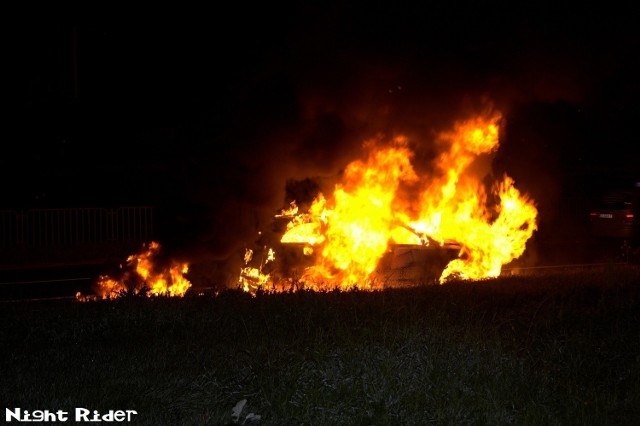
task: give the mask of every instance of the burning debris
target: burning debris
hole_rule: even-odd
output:
[[[184,276],[188,271],[188,263],[172,260],[165,262],[160,261],[160,244],[156,242],[143,245],[142,251],[128,257],[125,265],[120,265],[120,270],[117,277],[102,275],[96,280],[95,291],[98,297],[104,299],[112,299],[127,294],[145,294],[149,296],[183,296],[191,286],[190,281]],[[87,298],[77,294],[78,299],[83,300]]]
[[[533,201],[516,189],[513,180],[506,175],[487,188],[486,181],[492,176],[479,174],[476,162],[482,156],[493,153],[498,149],[501,114],[493,113],[456,123],[451,131],[440,133],[436,141],[442,149],[433,166],[434,173],[420,176],[412,162],[414,155],[406,138],[401,136],[386,144],[374,139],[365,143],[366,159],[353,161],[346,167],[343,178],[328,198],[320,192],[306,212],[300,213],[295,201],[274,218],[288,221],[280,244],[301,246],[310,263],[297,277],[284,277],[289,284],[294,280],[308,289],[378,289],[385,286],[378,273],[384,256],[398,246],[430,248],[457,247],[455,259],[449,259],[439,279],[440,284],[452,278],[475,280],[499,276],[503,265],[522,255],[527,241],[536,229],[537,210]],[[243,268],[239,284],[247,291],[254,292],[260,288],[271,289],[282,286],[272,274],[265,274],[263,268],[271,260],[265,260],[256,268]],[[269,259],[274,260],[273,250],[269,249]]]
[[[244,259],[245,267],[242,268],[239,280],[239,283],[243,290],[252,293],[263,287],[271,281],[271,277],[270,273],[266,273],[266,265],[275,261],[275,253],[273,249],[265,247],[266,252],[266,256],[263,256],[260,260],[257,267],[251,266],[251,263],[254,259],[254,251],[251,249],[246,249]]]

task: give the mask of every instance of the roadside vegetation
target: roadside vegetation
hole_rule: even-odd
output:
[[[637,424],[640,420],[640,270],[635,265],[617,265],[594,270],[514,276],[474,283],[462,282],[374,292],[347,291],[279,293],[254,296],[233,289],[214,295],[189,293],[183,298],[129,296],[114,300],[90,301],[7,302],[0,305],[1,382],[0,397],[6,408],[69,410],[79,407],[101,410],[137,410],[132,424],[201,425],[250,424],[273,425],[335,425],[514,424],[576,425]]]

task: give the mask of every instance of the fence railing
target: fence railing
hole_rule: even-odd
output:
[[[145,242],[154,237],[154,208],[150,206],[130,206],[113,208],[65,208],[14,210],[0,210],[0,248],[37,248],[71,246],[76,246],[86,244],[96,244],[126,242]]]

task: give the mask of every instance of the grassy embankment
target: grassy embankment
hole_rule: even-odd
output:
[[[1,310],[1,401],[8,408],[66,410],[82,407],[101,410],[134,409],[139,413],[132,424],[233,424],[231,413],[238,400],[248,400],[239,422],[250,412],[260,415],[262,425],[309,424],[327,425],[490,424],[637,424],[640,420],[640,270],[619,267],[532,277],[507,277],[474,284],[462,283],[369,293],[360,291],[319,293],[309,292],[251,296],[232,290],[216,296],[193,296],[180,299],[131,297],[117,300],[82,303],[70,301],[2,303]]]

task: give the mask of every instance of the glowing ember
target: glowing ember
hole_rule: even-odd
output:
[[[304,244],[304,255],[315,255],[314,264],[306,269],[299,280],[308,288],[319,289],[348,288],[374,289],[383,287],[373,275],[380,260],[392,244],[421,245],[441,245],[448,241],[454,241],[462,246],[459,256],[447,265],[440,278],[440,283],[452,277],[475,280],[498,276],[503,265],[522,255],[527,241],[536,229],[537,210],[533,202],[517,190],[512,179],[506,176],[487,190],[482,182],[484,177],[472,166],[479,156],[492,153],[498,148],[501,114],[495,113],[456,123],[451,131],[439,134],[436,141],[442,149],[433,166],[434,175],[418,176],[412,163],[414,155],[405,137],[397,137],[387,145],[372,140],[364,144],[368,154],[367,159],[354,161],[347,166],[342,180],[328,199],[319,194],[307,213],[297,214],[296,203],[276,217],[293,216],[280,242]],[[253,287],[244,283],[245,290],[250,291],[267,283],[270,278],[260,270],[242,271],[254,283]]]
[[[102,298],[115,298],[126,293],[139,294],[143,292],[150,296],[183,296],[192,285],[184,276],[188,271],[188,263],[171,260],[168,265],[160,265],[157,261],[161,246],[156,242],[152,242],[147,246],[145,245],[140,253],[129,256],[120,278],[115,278],[105,275],[100,276],[97,281],[97,288],[96,293]]]

